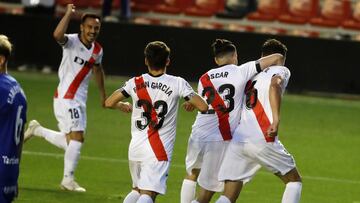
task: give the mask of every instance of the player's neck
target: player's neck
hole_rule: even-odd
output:
[[[79,34],[79,38],[81,42],[86,48],[90,49],[92,45],[92,42],[87,41],[81,34]]]
[[[7,68],[4,66],[0,66],[0,74],[6,74],[7,72]]]
[[[155,77],[163,75],[166,71],[166,69],[160,70],[153,70],[149,68],[148,69],[149,76],[150,75]]]

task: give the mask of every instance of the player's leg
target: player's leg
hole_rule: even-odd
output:
[[[85,107],[80,105],[75,101],[72,100],[68,101],[63,101],[64,105],[68,108],[62,109],[62,114],[65,118],[59,123],[59,127],[62,132],[68,132],[66,136],[67,141],[68,145],[65,151],[64,160],[64,176],[61,185],[62,188],[67,190],[79,192],[85,192],[86,190],[82,187],[77,184],[74,180],[74,175],[80,156],[81,149],[84,141],[84,132],[86,128],[86,112]]]
[[[141,167],[140,162],[137,162],[129,160],[129,169],[132,180],[133,188],[131,192],[127,194],[127,195],[124,200],[123,203],[136,203],[138,200],[140,196],[140,191],[138,187],[138,181],[140,177],[140,173]]]
[[[183,181],[181,189],[181,203],[189,203],[193,200],[195,199],[196,193],[196,189],[197,179],[200,172],[200,169],[192,169],[191,172],[191,174],[187,174]]]
[[[211,199],[215,192],[222,192],[224,188],[224,183],[218,180],[218,175],[221,164],[223,160],[226,149],[228,145],[228,142],[220,141],[214,142],[205,142],[203,161],[200,172],[198,180],[199,184],[201,187],[199,193],[197,197],[197,201],[201,203],[210,202]]]
[[[266,144],[263,150],[259,154],[258,159],[264,167],[268,169],[282,180],[286,185],[285,190],[283,194],[282,203],[298,203],[300,200],[302,185],[301,178],[296,168],[295,161],[293,157],[287,151],[280,141],[275,142]]]
[[[223,193],[216,202],[217,203],[235,203],[237,199],[240,194],[241,190],[242,190],[243,182],[239,180],[237,181],[226,180],[225,183],[224,191]]]
[[[186,168],[187,174],[182,184],[181,191],[180,202],[183,203],[189,203],[195,199],[196,193],[197,178],[198,178],[200,172],[200,168],[202,163],[203,154],[202,153],[203,143],[193,141],[190,136],[190,138],[189,139],[186,158]]]
[[[127,194],[127,195],[124,199],[123,203],[136,203],[138,200],[140,196],[140,192],[138,188],[133,188],[131,192]]]
[[[137,203],[150,203],[155,202],[156,196],[159,194],[165,195],[166,191],[166,183],[168,175],[169,168],[171,163],[168,161],[149,160],[149,161],[140,162],[141,167],[140,172],[138,175],[139,179],[138,180],[138,187],[140,190],[140,196]]]
[[[286,186],[282,199],[282,203],[297,203],[300,201],[302,186],[302,182],[301,177],[296,168],[294,168],[284,175],[279,174],[281,173],[274,174],[276,175],[283,181]]]
[[[140,196],[137,202],[138,203],[151,203],[155,202],[156,197],[158,194],[157,192],[145,190],[140,190]]]
[[[67,145],[66,141],[66,137],[65,134],[60,132],[45,128],[46,127],[41,126],[39,122],[35,120],[31,120],[33,121],[30,121],[27,129],[24,134],[24,142],[28,141],[28,140],[34,136],[42,137],[50,143],[62,149],[66,150]]]
[[[68,146],[66,149],[64,157],[64,174],[63,179],[61,184],[62,188],[67,190],[81,192],[85,192],[86,190],[77,184],[74,180],[74,175],[80,156],[81,149],[84,139],[83,135],[83,131],[74,131],[66,135],[68,142]]]
[[[242,189],[244,183],[249,182],[251,179],[261,167],[254,159],[251,155],[253,148],[249,147],[247,143],[230,142],[219,171],[218,179],[225,182],[224,191],[223,193],[215,203],[235,203],[239,196]]]

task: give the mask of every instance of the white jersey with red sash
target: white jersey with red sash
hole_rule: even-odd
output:
[[[279,76],[283,79],[282,88],[283,93],[287,85],[290,77],[290,73],[289,69],[283,66],[273,66],[268,68],[256,76],[248,82],[245,92],[246,101],[243,105],[243,112],[242,110],[240,125],[236,129],[235,135],[233,140],[240,142],[248,142],[257,143],[274,142],[278,137],[271,137],[267,136],[266,132],[272,122],[272,112],[269,99],[269,90],[272,77]]]
[[[67,40],[63,47],[63,54],[62,59],[58,73],[59,80],[60,80],[59,84],[55,93],[55,98],[70,99],[76,100],[84,106],[87,98],[88,84],[91,74],[93,64],[100,64],[102,60],[103,50],[99,43],[96,42],[92,44],[91,48],[88,49],[80,40],[78,34],[66,34]]]
[[[247,81],[260,71],[260,68],[257,68],[256,62],[252,61],[239,66],[235,65],[227,65],[210,70],[200,78],[198,86],[198,93],[206,98],[209,105],[209,109],[208,112],[204,113],[199,112],[192,127],[191,139],[198,141],[214,141],[231,140],[233,131],[234,131],[240,119],[240,112],[244,89]]]
[[[176,125],[179,100],[181,97],[186,99],[191,97],[194,93],[194,91],[190,85],[182,78],[165,74],[156,77],[148,74],[144,74],[141,76],[133,78],[127,81],[121,89],[122,94],[127,97],[131,96],[133,103],[133,107],[131,123],[131,127],[132,137],[129,149],[129,159],[133,161],[144,161],[154,159],[161,161],[169,161],[171,158],[176,132]]]

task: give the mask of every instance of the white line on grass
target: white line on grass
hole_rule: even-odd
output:
[[[306,179],[331,182],[343,183],[356,184],[360,184],[360,181],[344,179],[331,178],[327,177],[309,176],[301,176],[305,179]],[[85,156],[81,155],[81,159],[85,160],[98,161],[109,162],[128,163],[128,160],[121,159],[107,158],[103,157]],[[28,151],[23,150],[25,151],[21,152],[25,155],[42,156],[48,157],[63,158],[64,156],[63,154],[55,153],[40,152]],[[180,168],[184,168],[184,166],[182,165],[172,164],[172,167]],[[260,171],[259,173],[272,175],[271,173],[263,172]]]

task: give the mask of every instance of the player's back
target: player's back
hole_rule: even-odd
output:
[[[234,140],[244,142],[273,142],[276,137],[270,137],[266,135],[266,132],[273,120],[269,97],[269,90],[272,78],[277,75],[283,78],[282,91],[284,92],[290,77],[290,73],[289,69],[283,66],[273,66],[266,69],[262,72],[255,76],[252,80],[248,81],[245,91],[245,101],[243,105],[243,109],[241,113],[241,119],[240,124],[237,128],[235,134]]]
[[[0,74],[0,142],[1,140],[0,155],[1,159],[0,164],[0,174],[9,174],[5,177],[0,176],[0,183],[7,184],[16,184],[19,171],[19,160],[21,152],[20,149],[22,138],[24,126],[26,122],[26,114],[27,108],[26,99],[22,89],[15,79],[9,75],[5,74]]]
[[[156,157],[158,160],[162,159],[166,160],[171,158],[172,151],[176,133],[176,126],[178,107],[180,97],[187,97],[194,93],[190,85],[183,78],[164,74],[160,76],[152,76],[149,74],[143,74],[142,76],[133,78],[128,81],[123,88],[128,95],[132,97],[133,103],[133,109],[131,123],[132,138],[129,149],[129,156],[130,160],[141,161],[148,160]]]
[[[198,86],[198,93],[203,96],[206,96],[209,109],[206,113],[199,112],[196,118],[196,120],[192,128],[192,139],[202,141],[212,141],[231,140],[232,134],[240,119],[240,114],[243,92],[246,82],[257,73],[255,60],[239,66],[230,64],[210,70],[200,78]]]

